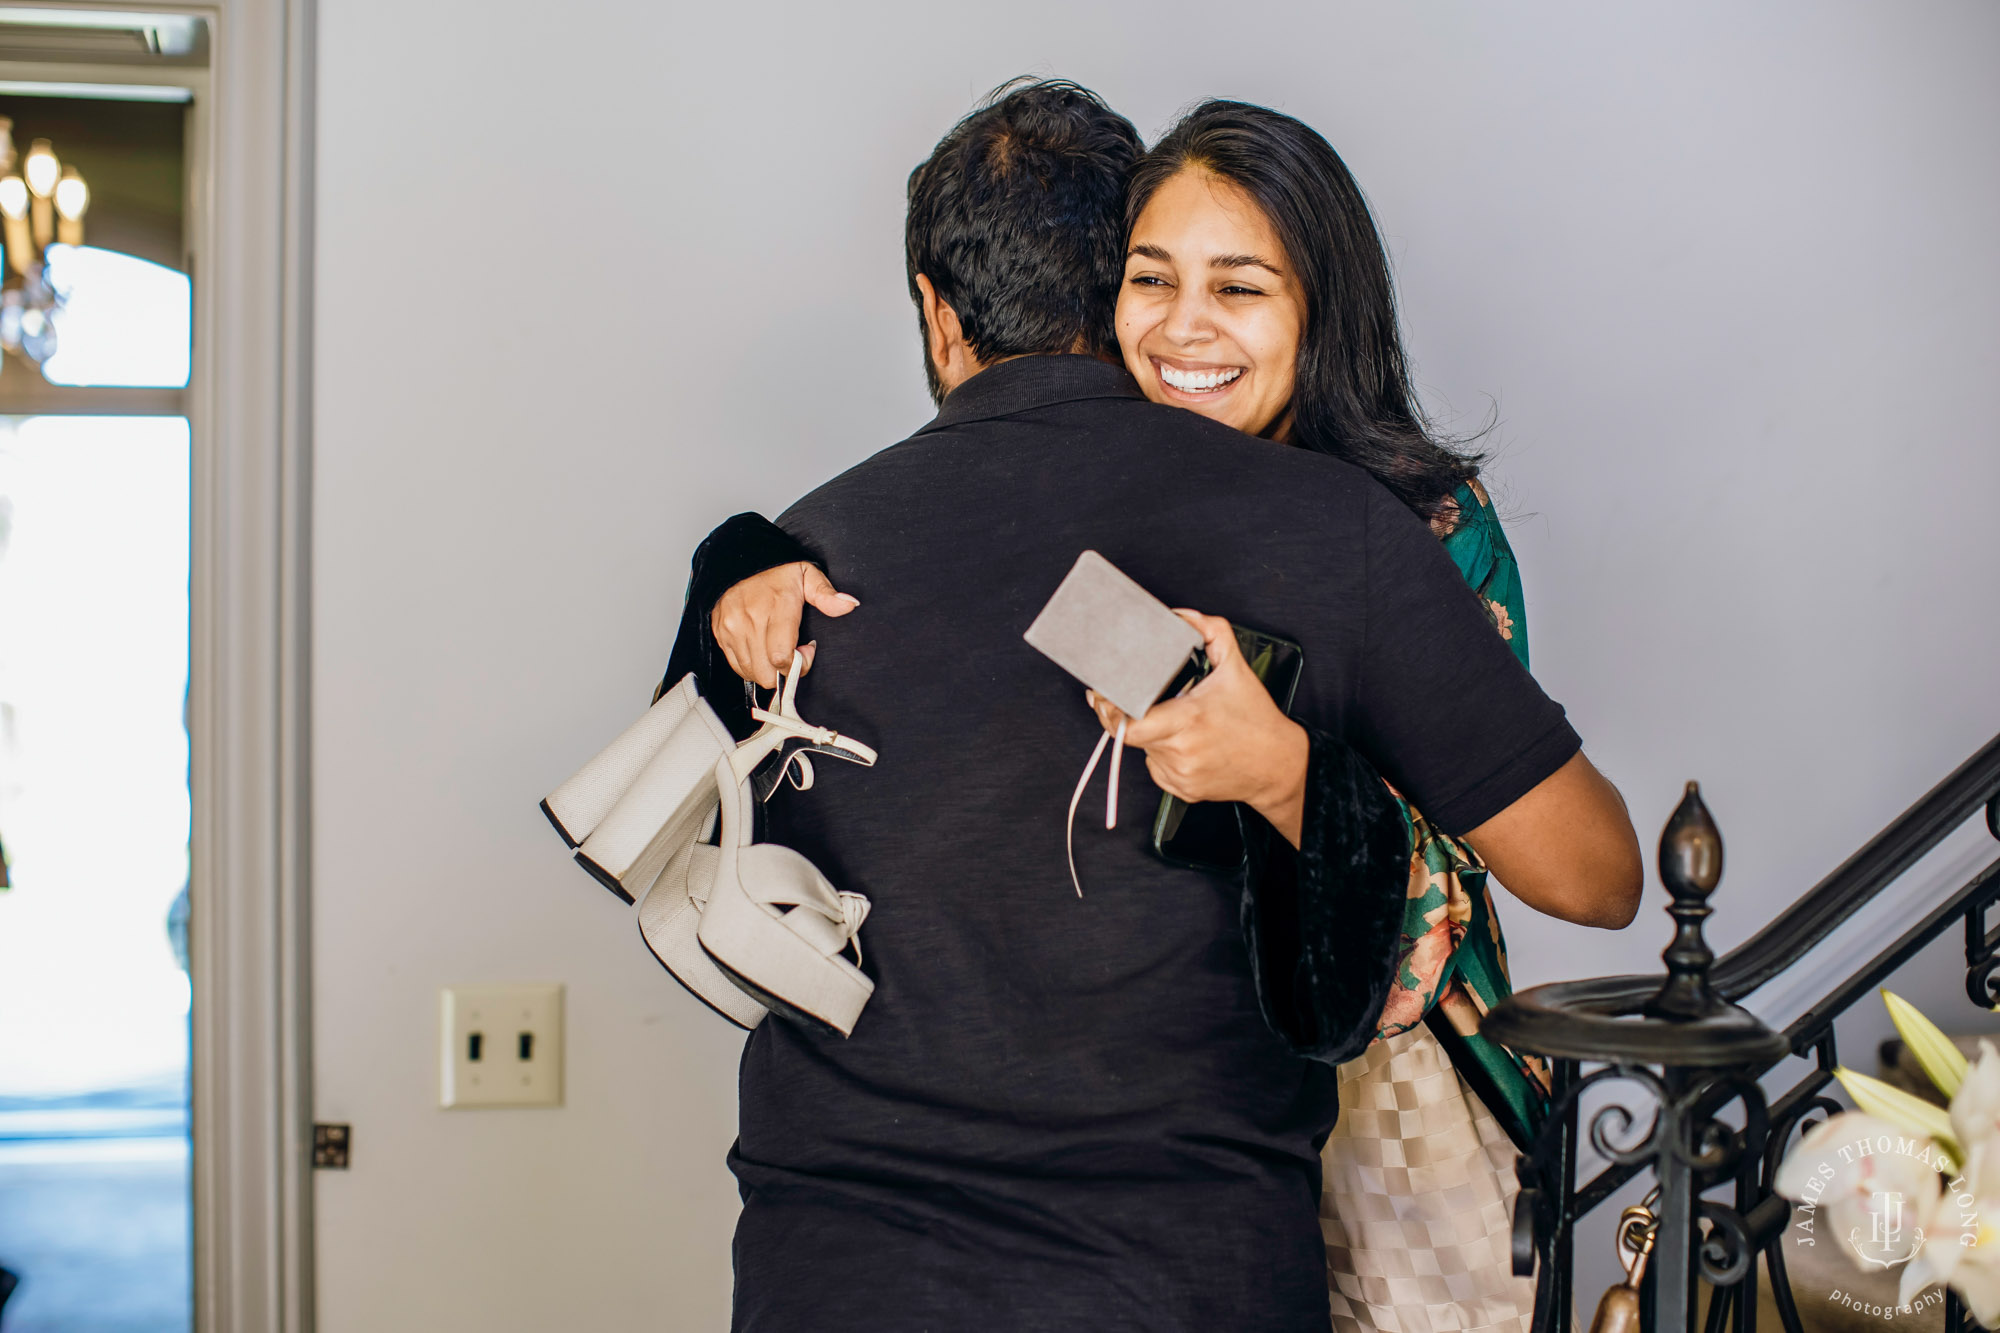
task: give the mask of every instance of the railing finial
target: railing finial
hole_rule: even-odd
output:
[[[1663,831],[1659,846],[1658,864],[1661,877],[1673,900],[1668,910],[1676,922],[1675,938],[1663,954],[1668,974],[1665,983],[1643,1010],[1650,1017],[1690,1020],[1714,1014],[1727,1006],[1712,990],[1707,973],[1715,957],[1703,938],[1702,924],[1711,913],[1706,901],[1719,883],[1723,867],[1723,846],[1721,834],[1700,795],[1698,783],[1689,781],[1685,795]]]

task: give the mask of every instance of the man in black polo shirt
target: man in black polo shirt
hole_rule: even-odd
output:
[[[1329,1315],[1316,1207],[1319,1147],[1336,1116],[1334,1069],[1293,1055],[1263,1022],[1229,879],[1162,864],[1148,847],[1154,789],[1140,764],[1124,767],[1119,831],[1078,837],[1083,897],[1071,890],[1062,812],[1100,729],[1077,684],[1020,638],[1081,550],[1095,548],[1163,600],[1285,633],[1305,648],[1295,713],[1313,723],[1316,750],[1349,741],[1443,828],[1482,831],[1478,847],[1506,878],[1595,873],[1624,884],[1637,860],[1597,850],[1631,838],[1622,808],[1580,754],[1576,733],[1499,640],[1428,529],[1366,474],[1330,458],[1247,437],[1193,413],[1148,403],[1115,359],[1109,313],[1119,275],[1123,181],[1138,144],[1130,126],[1080,90],[1042,83],[970,115],[911,178],[909,246],[940,414],[926,427],[800,500],[778,524],[839,574],[861,609],[814,625],[820,651],[800,697],[804,713],[878,747],[877,768],[824,764],[812,792],[773,801],[767,838],[801,850],[839,887],[869,896],[865,965],[877,988],[850,1040],[767,1021],[748,1038],[740,1076],[740,1137],[729,1158],[745,1202],[735,1241],[737,1329],[828,1333],[936,1330],[1225,1330],[1324,1333]]]

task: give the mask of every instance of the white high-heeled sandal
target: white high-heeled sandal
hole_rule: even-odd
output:
[[[574,849],[589,837],[700,698],[694,675],[690,674],[665,693],[637,720],[540,803],[540,808],[567,845]]]
[[[735,740],[710,706],[696,694],[683,720],[663,742],[576,852],[576,861],[626,903],[657,880],[674,853],[694,842],[716,803],[711,773],[718,758],[731,752]],[[693,688],[692,674],[675,689]]]
[[[752,705],[751,714],[764,725],[739,746],[698,691],[691,673],[668,694],[685,698],[679,722],[655,744],[656,750],[581,844],[575,858],[591,874],[627,903],[659,876],[671,855],[694,836],[696,827],[714,807],[708,785],[715,758],[734,747],[733,765],[740,778],[747,778],[791,741],[805,742],[758,779],[758,795],[767,799],[787,773],[801,790],[811,788],[814,774],[805,748],[869,767],[877,761],[876,751],[829,728],[812,725],[799,716],[795,698],[804,667],[803,655],[796,651],[769,710]],[[614,743],[618,763],[603,763],[588,789],[595,794],[613,779],[643,738],[626,743],[636,726]],[[658,733],[657,726],[647,726],[645,740]],[[657,703],[641,722],[646,723],[661,706]]]
[[[721,849],[700,840],[676,852],[641,904],[638,919],[640,932],[650,952],[683,987],[730,1022],[746,1030],[755,1028],[770,1012],[715,965],[697,941],[697,930],[713,884]]]
[[[657,960],[690,992],[737,1026],[752,1029],[768,1012],[762,1003],[720,970],[700,945],[696,936],[714,881],[721,850],[707,843],[718,811],[717,768],[710,767],[699,786],[684,799],[701,811],[701,822],[683,842],[679,824],[664,833],[676,840],[667,845],[668,863],[644,898],[639,916],[640,933]],[[802,740],[815,749],[855,762],[873,764],[876,753],[869,747],[803,721],[796,709],[796,692],[804,661],[796,655],[783,688],[773,697],[775,713],[753,706],[752,713],[765,725],[728,755],[732,793],[789,740]],[[803,790],[813,785],[810,763],[803,752],[795,752],[782,763],[767,768],[756,783],[766,799],[785,773],[797,767],[792,782]]]
[[[848,1037],[875,986],[861,969],[858,931],[870,908],[865,896],[837,891],[803,855],[779,845],[752,845],[754,796],[738,761],[741,750],[715,764],[715,783],[721,795],[721,833],[714,882],[697,931],[699,945],[728,977],[766,1008],[809,1026]]]

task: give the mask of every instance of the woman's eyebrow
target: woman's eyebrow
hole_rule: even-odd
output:
[[[1247,267],[1260,267],[1279,277],[1284,277],[1283,271],[1269,260],[1256,255],[1240,254],[1228,254],[1211,257],[1210,267],[1229,269]]]
[[[1260,267],[1280,278],[1285,276],[1282,269],[1267,259],[1260,256],[1248,254],[1225,254],[1212,257],[1209,262],[1211,268],[1232,269],[1247,267]],[[1134,256],[1144,257],[1163,263],[1174,262],[1171,253],[1161,246],[1148,242],[1133,244],[1128,251],[1128,258]]]

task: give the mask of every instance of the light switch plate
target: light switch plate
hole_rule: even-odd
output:
[[[562,1105],[563,986],[552,983],[457,986],[442,990],[441,1105],[445,1108],[512,1106],[558,1106]]]

